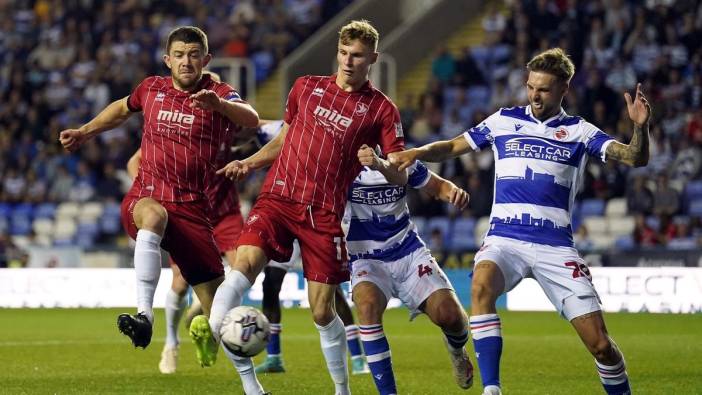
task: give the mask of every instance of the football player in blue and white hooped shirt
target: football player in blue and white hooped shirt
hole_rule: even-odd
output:
[[[628,93],[624,94],[629,116],[635,126],[629,145],[616,141],[593,125],[578,117],[567,115],[560,106],[574,72],[574,66],[562,49],[556,48],[539,53],[526,65],[529,72],[527,83],[529,106],[500,109],[474,128],[451,140],[432,143],[421,147],[390,155],[389,160],[404,169],[418,159],[434,162],[442,161],[468,152],[492,148],[495,160],[495,190],[489,230],[476,257],[472,283],[471,327],[485,394],[500,394],[499,367],[502,347],[501,326],[495,307],[495,301],[499,295],[512,289],[525,277],[534,278],[563,317],[569,320],[595,359],[601,381],[607,394],[630,394],[630,388],[622,354],[607,333],[598,296],[592,284],[589,270],[572,245],[571,210],[589,156],[601,161],[614,160],[633,167],[646,166],[649,156],[649,130],[650,107],[638,83],[634,99]]]
[[[394,377],[389,346],[383,330],[382,317],[388,302],[393,297],[398,297],[409,308],[412,318],[423,311],[444,333],[457,384],[466,390],[472,384],[473,370],[464,346],[468,339],[468,319],[456,297],[452,286],[418,235],[416,226],[412,223],[406,200],[406,186],[391,185],[379,171],[373,170],[376,157],[363,165],[367,165],[354,181],[350,190],[343,223],[346,227],[346,243],[351,265],[351,286],[360,324],[360,334],[367,360],[379,394],[396,394],[397,390]],[[432,173],[420,162],[415,162],[409,169],[408,185],[462,208],[467,204],[468,194],[450,182]]]

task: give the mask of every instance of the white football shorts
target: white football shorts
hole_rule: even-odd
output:
[[[505,292],[511,291],[522,279],[529,277],[537,281],[551,302],[560,314],[569,321],[582,315],[601,310],[601,302],[592,282],[590,272],[585,262],[579,255],[575,248],[549,246],[496,236],[489,236],[484,239],[483,245],[475,257],[476,266],[483,261],[494,261],[500,269],[505,279]]]
[[[356,284],[366,281],[373,283],[384,293],[387,301],[394,297],[399,298],[410,311],[410,320],[422,312],[418,308],[431,294],[440,289],[453,289],[451,284],[427,248],[421,247],[410,254],[397,260],[388,262],[368,259],[360,259],[352,263],[351,284],[352,289]]]

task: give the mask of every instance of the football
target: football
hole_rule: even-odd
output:
[[[260,353],[266,346],[268,342],[270,333],[270,329],[268,320],[262,312],[255,308],[248,306],[239,306],[230,310],[225,316],[220,330],[220,334],[223,346],[228,350],[234,354],[241,357],[252,357]]]

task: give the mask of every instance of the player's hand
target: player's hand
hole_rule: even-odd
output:
[[[444,184],[446,189],[443,193],[446,201],[454,206],[460,210],[464,210],[469,201],[470,196],[468,192],[458,187],[452,182],[447,182]]]
[[[248,176],[252,169],[248,164],[243,161],[235,160],[230,162],[224,167],[216,171],[216,175],[222,175],[234,181],[240,181]]]
[[[417,149],[409,149],[403,151],[395,152],[388,154],[388,161],[393,165],[397,167],[399,171],[405,170],[415,162],[417,155]]]
[[[632,101],[631,95],[627,92],[624,93],[624,97],[626,102],[629,116],[636,126],[640,127],[647,123],[651,114],[651,108],[641,89],[641,83],[637,83],[635,97]]]
[[[366,166],[374,170],[378,169],[380,165],[380,159],[372,148],[365,144],[363,144],[360,148],[357,153],[359,161],[362,165]]]
[[[67,129],[60,132],[59,136],[59,140],[62,145],[67,151],[71,152],[75,152],[82,144],[88,137],[78,129]]]
[[[218,109],[220,104],[220,98],[214,91],[210,90],[205,90],[203,89],[194,94],[190,96],[191,101],[190,106],[192,108],[205,110],[214,111]]]

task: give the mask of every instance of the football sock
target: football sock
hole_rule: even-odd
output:
[[[382,323],[374,325],[360,325],[360,335],[363,346],[366,353],[366,358],[378,392],[382,395],[396,394],[397,392],[392,365],[391,354],[387,340],[384,334]]]
[[[187,305],[186,296],[188,294],[179,295],[170,288],[166,296],[165,310],[166,324],[166,346],[169,348],[177,347],[179,344],[179,340],[178,329],[181,318]]]
[[[359,334],[359,330],[358,326],[354,325],[349,325],[345,327],[346,333],[346,338],[349,351],[351,358],[361,356],[363,353],[361,346]]]
[[[270,334],[269,341],[267,345],[267,356],[278,356],[281,354],[280,341],[280,334],[282,331],[282,324],[278,323],[270,323]]]
[[[239,357],[230,352],[226,347],[222,347],[225,354],[233,364],[239,374],[246,395],[259,395],[264,393],[263,389],[255,374],[253,363],[252,359],[247,357]]]
[[[597,361],[595,361],[601,381],[605,390],[608,395],[627,395],[631,393],[624,360],[623,356],[620,362],[611,366],[605,365]]]
[[[226,276],[224,281],[219,286],[214,296],[210,313],[209,322],[213,336],[219,341],[219,333],[224,317],[228,311],[237,306],[241,305],[244,294],[252,285],[242,272],[235,270],[231,270]]]
[[[478,363],[482,380],[484,386],[492,385],[496,386],[500,386],[499,373],[499,368],[503,342],[501,334],[501,322],[497,314],[485,314],[470,317],[470,324],[476,356]]]
[[[149,321],[153,324],[154,320],[153,305],[154,294],[157,286],[161,271],[161,255],[160,248],[161,236],[155,233],[145,229],[140,229],[137,233],[134,254],[134,264],[136,276],[137,298],[137,302],[138,312],[145,314]]]
[[[346,353],[347,343],[346,345],[344,326],[342,321],[338,315],[326,326],[321,326],[315,323],[320,335],[320,339],[322,351],[325,358],[330,375],[336,387],[335,393],[343,395],[350,394],[348,369]]]
[[[442,329],[443,333],[446,338],[448,346],[450,351],[455,353],[461,351],[468,340],[468,330],[465,326],[461,332],[448,332]]]

